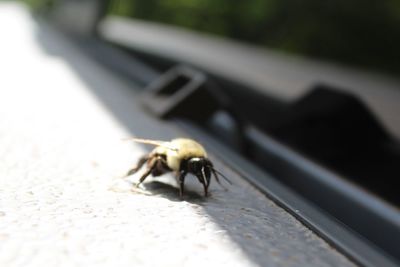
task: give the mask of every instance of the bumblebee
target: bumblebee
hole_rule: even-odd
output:
[[[184,182],[185,178],[188,173],[193,174],[203,186],[204,192],[204,196],[208,196],[208,189],[212,173],[216,180],[222,187],[218,174],[220,174],[228,183],[232,184],[225,176],[214,168],[212,163],[207,157],[206,151],[202,145],[192,139],[180,138],[174,139],[170,141],[161,141],[144,139],[132,138],[131,140],[140,143],[148,144],[156,146],[150,153],[143,156],[138,160],[137,165],[128,172],[126,176],[132,175],[142,168],[143,165],[147,163],[147,167],[145,172],[140,178],[137,186],[139,186],[150,174],[155,177],[170,172],[175,172],[179,188],[180,197],[182,197],[184,192]]]

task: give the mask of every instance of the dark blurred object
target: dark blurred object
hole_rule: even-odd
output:
[[[396,188],[397,180],[400,174],[400,152],[396,143],[386,132],[374,116],[360,100],[352,95],[327,86],[318,86],[309,93],[288,107],[279,118],[274,126],[270,128],[270,133],[283,143],[292,147],[337,172],[342,174],[393,202],[400,206],[400,197]]]
[[[205,74],[185,66],[178,66],[168,71],[150,84],[146,89],[143,95],[143,100],[147,108],[157,116],[163,118],[168,118],[172,116],[176,116],[183,117],[203,123],[219,108],[221,100],[214,97],[215,92],[218,88],[208,80]]]
[[[224,137],[224,141],[228,143],[238,151],[245,152],[243,132],[244,123],[237,110],[233,108],[233,104],[218,85],[204,73],[196,70],[184,65],[180,65],[172,68],[152,82],[146,87],[142,96],[142,101],[146,108],[156,116],[164,119],[177,117],[196,122],[203,125],[213,128],[217,134]],[[213,127],[216,121],[222,121],[223,128]]]

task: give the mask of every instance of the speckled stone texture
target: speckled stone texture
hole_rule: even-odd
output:
[[[213,182],[210,197],[205,199],[201,196],[202,186],[188,176],[187,193],[183,201],[179,199],[172,176],[164,176],[137,189],[132,185],[138,177],[121,178],[140,156],[151,148],[122,141],[123,137],[132,136],[168,139],[182,134],[179,130],[146,116],[135,102],[135,91],[98,65],[51,28],[34,22],[23,6],[15,3],[0,2],[0,34],[4,37],[0,43],[0,229],[0,266],[353,266],[353,264],[288,214],[211,156],[215,163],[234,183],[227,192]]]

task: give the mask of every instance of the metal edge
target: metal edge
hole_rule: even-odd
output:
[[[205,144],[208,150],[219,157],[219,159],[225,163],[242,177],[249,182],[280,207],[285,210],[341,253],[357,264],[367,267],[383,266],[394,267],[400,265],[395,259],[355,232],[284,185],[275,178],[241,156],[205,132],[197,126],[187,121],[176,119],[174,121],[186,132]]]

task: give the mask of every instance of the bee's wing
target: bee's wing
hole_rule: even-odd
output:
[[[158,146],[162,145],[169,142],[164,141],[156,140],[145,139],[135,138],[126,138],[122,140],[127,141],[132,141],[140,143],[153,145]]]
[[[171,143],[167,141],[153,140],[148,139],[132,138],[126,138],[122,140],[128,141],[132,141],[140,143],[153,145],[156,146],[161,146],[166,148],[169,149],[176,151],[179,150],[176,148],[171,146],[170,144]]]

